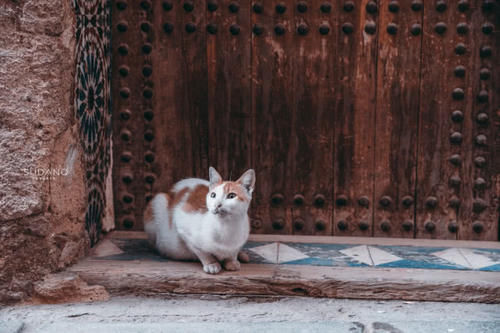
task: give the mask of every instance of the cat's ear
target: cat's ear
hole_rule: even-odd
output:
[[[218,184],[222,183],[222,179],[221,175],[217,172],[215,168],[211,167],[209,169],[209,177],[210,187],[212,187]]]
[[[252,169],[248,169],[237,181],[237,183],[240,183],[248,192],[251,195],[254,190],[255,186],[256,177],[255,175],[255,171]]]

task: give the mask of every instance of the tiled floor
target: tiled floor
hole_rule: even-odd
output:
[[[293,242],[259,242],[251,241],[246,244],[245,248],[249,254],[252,263],[291,265],[331,266],[356,267],[384,267],[463,270],[500,271],[500,249],[411,246],[342,244],[297,243]],[[99,259],[126,260],[134,260],[145,259],[159,261],[167,260],[154,253],[149,247],[146,240],[140,239],[112,239],[112,242],[100,245],[108,248],[100,255],[96,255]]]
[[[403,246],[387,246],[332,244],[294,243],[271,242],[267,243],[259,243],[249,242],[245,247],[249,252],[252,262],[261,263],[305,265],[336,266],[348,266],[352,267],[359,266],[413,268],[440,269],[467,270],[500,271],[500,249],[481,249]]]

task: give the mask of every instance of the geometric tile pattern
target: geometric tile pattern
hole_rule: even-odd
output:
[[[276,264],[293,261],[300,260],[308,258],[308,256],[298,250],[283,243],[274,242],[268,244],[259,246],[252,248],[252,252],[257,254],[263,258],[269,263],[273,263]]]
[[[278,243],[271,243],[263,245],[252,248],[252,252],[256,254],[262,258],[266,263],[270,263],[274,264],[278,263]]]
[[[424,269],[475,270],[500,272],[500,249],[447,248],[443,247],[367,245],[299,243],[287,242],[248,242],[244,248],[250,258],[250,263],[265,264],[298,265],[341,267],[419,268]],[[146,240],[130,240],[112,239],[112,243],[124,253],[119,253],[115,247],[103,247],[94,258],[98,260],[120,260],[124,261],[137,260],[169,261],[153,251]]]
[[[380,267],[411,268],[464,270],[500,271],[500,249],[492,249],[448,248],[439,247],[405,246],[354,245],[340,244],[289,243],[277,242],[271,242],[261,243],[248,242],[245,246],[253,263],[266,263],[322,266],[365,267]]]
[[[497,263],[487,256],[487,253],[482,253],[478,250],[466,248],[450,248],[443,251],[432,253],[432,255],[436,256],[458,265],[471,269],[479,269],[495,265]]]
[[[388,263],[398,261],[403,259],[390,253],[382,249],[373,246],[361,245],[348,248],[340,251],[340,252],[353,259],[362,263],[366,264],[370,266],[375,266]]]

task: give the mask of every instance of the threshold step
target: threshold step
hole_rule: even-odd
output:
[[[203,272],[200,263],[172,261],[159,256],[149,247],[143,233],[129,233],[119,232],[111,234],[94,249],[92,255],[69,269],[89,284],[103,285],[111,295],[122,295],[201,294],[284,296],[300,296],[363,299],[464,302],[500,303],[500,249],[469,247],[451,247],[439,246],[437,242],[432,246],[388,245],[384,242],[363,244],[363,239],[357,238],[355,242],[321,242],[316,239],[306,241],[293,237],[273,241],[269,234],[257,241],[254,236],[245,247],[250,256],[251,262],[243,265],[239,272],[224,271],[217,275],[210,275]],[[483,242],[474,242],[477,247]]]

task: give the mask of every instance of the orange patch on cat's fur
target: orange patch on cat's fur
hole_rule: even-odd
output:
[[[168,195],[168,202],[167,200],[168,205],[167,208],[173,209],[183,198],[185,195],[185,194],[189,192],[189,188],[187,187],[186,187],[176,192],[170,191]]]
[[[209,191],[208,186],[204,185],[198,185],[190,192],[186,201],[182,208],[184,211],[189,213],[196,212],[204,213],[208,211],[206,204],[206,197]]]
[[[249,201],[249,200],[245,191],[241,184],[237,182],[226,182],[224,186],[224,191],[227,195],[229,193],[234,193],[236,194],[238,199],[242,201]]]

